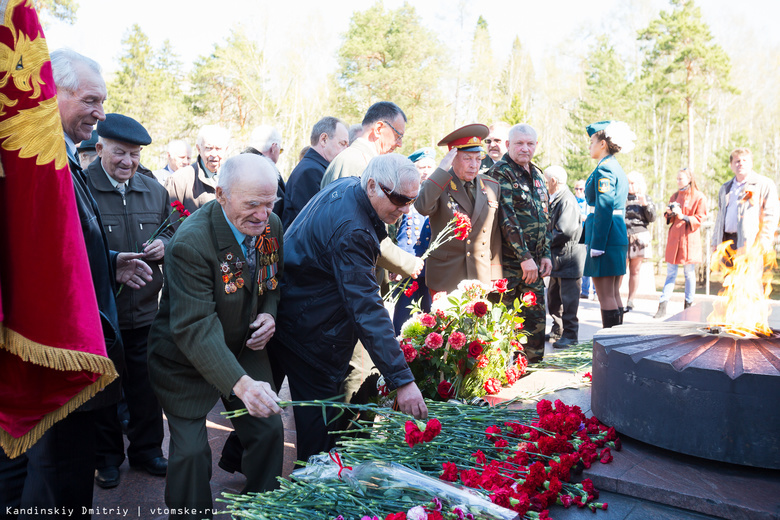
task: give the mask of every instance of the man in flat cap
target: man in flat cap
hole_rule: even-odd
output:
[[[529,124],[518,124],[511,128],[508,135],[507,152],[487,173],[501,184],[501,235],[503,239],[503,272],[508,281],[508,289],[503,298],[511,302],[529,292],[535,293],[536,303],[524,309],[524,329],[530,333],[524,348],[529,362],[539,362],[543,359],[545,343],[544,332],[546,322],[543,277],[549,275],[552,269],[548,228],[549,214],[549,197],[543,172],[531,162],[537,145],[537,133]]]
[[[152,475],[165,476],[168,461],[162,456],[163,424],[161,408],[149,382],[147,367],[147,337],[158,308],[158,296],[163,284],[161,266],[166,246],[174,230],[164,224],[181,217],[177,212],[172,216],[167,191],[153,178],[135,174],[139,165],[141,147],[151,143],[151,139],[145,128],[132,118],[118,114],[106,114],[105,120],[98,122],[96,150],[99,158],[85,170],[89,180],[89,188],[98,205],[109,247],[114,250],[139,251],[152,270],[152,281],[137,291],[121,290],[116,298],[120,330],[124,345],[125,374],[120,374],[130,418],[127,433],[129,444],[127,455],[131,466],[143,468]],[[112,488],[119,484],[119,467],[125,459],[123,438],[117,414],[117,406],[113,405],[101,410],[97,424],[97,456],[95,481],[99,487]],[[162,233],[153,238],[162,226]]]
[[[464,279],[476,279],[488,285],[502,277],[501,258],[501,236],[498,226],[500,189],[498,182],[487,176],[478,174],[483,153],[482,139],[488,135],[488,127],[482,124],[470,124],[456,130],[440,141],[439,146],[447,145],[450,150],[438,167],[421,186],[419,198],[415,201],[415,207],[421,214],[430,216],[432,236],[436,237],[452,218],[456,211],[467,215],[471,218],[472,229],[466,240],[450,240],[432,252],[427,260],[426,283],[431,290],[451,292]]]

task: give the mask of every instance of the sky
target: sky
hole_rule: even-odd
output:
[[[91,57],[100,63],[108,75],[116,69],[123,36],[133,23],[138,23],[157,49],[167,37],[187,70],[198,57],[206,54],[239,24],[260,43],[267,56],[280,60],[298,45],[305,45],[321,55],[310,66],[312,75],[329,74],[336,68],[336,52],[354,10],[368,8],[370,1],[331,0],[326,2],[306,0],[234,0],[217,2],[204,0],[138,0],[128,3],[111,0],[79,0],[77,20],[74,25],[53,21],[48,24],[46,34],[50,50],[66,46]],[[490,2],[473,0],[419,0],[412,2],[425,23],[450,50],[455,65],[459,56],[468,58],[471,40],[478,16],[482,15],[487,20],[495,56],[500,59],[508,57],[514,39],[517,35],[537,66],[548,57],[581,57],[587,49],[588,38],[606,32],[614,34],[618,40],[629,38],[661,9],[669,8],[665,0],[600,0],[596,3],[577,0],[495,0]],[[717,40],[728,51],[739,52],[745,40],[780,49],[780,32],[769,25],[780,18],[780,3],[775,0],[697,0]],[[396,8],[404,3],[400,0],[384,0],[385,8]],[[637,27],[616,23],[616,18],[633,20]]]

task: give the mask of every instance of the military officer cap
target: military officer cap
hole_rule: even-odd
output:
[[[97,130],[93,130],[90,138],[81,142],[77,148],[77,152],[82,153],[80,152],[95,151],[98,138]]]
[[[443,138],[437,145],[442,146],[447,145],[449,150],[456,148],[461,151],[468,152],[484,152],[482,145],[482,139],[486,138],[489,134],[489,128],[483,124],[469,124],[457,129]]]
[[[407,157],[414,163],[426,158],[435,159],[435,152],[433,148],[429,147],[425,147],[417,150]]]
[[[589,137],[592,137],[596,133],[600,131],[605,130],[613,121],[601,121],[588,125],[586,128]]]
[[[115,113],[106,114],[105,120],[97,123],[97,134],[101,137],[126,143],[144,146],[150,144],[152,140],[146,129],[134,119],[127,116]]]

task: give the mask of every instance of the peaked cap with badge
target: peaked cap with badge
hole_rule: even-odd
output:
[[[452,220],[455,212],[466,214],[471,219],[472,229],[466,240],[450,240],[432,252],[426,262],[426,283],[431,290],[452,292],[462,280],[477,279],[487,284],[502,278],[501,257],[501,236],[498,226],[499,184],[492,178],[479,174],[473,180],[473,201],[467,192],[467,188],[451,167],[448,172],[438,168],[422,183],[415,207],[421,214],[429,216],[433,238]],[[488,126],[481,124],[470,124],[459,128],[444,137],[437,145],[466,152],[483,152],[482,141],[489,133]]]

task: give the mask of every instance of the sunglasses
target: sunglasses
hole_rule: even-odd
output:
[[[493,139],[489,138],[483,140],[484,143],[489,145],[493,143],[500,144],[501,144],[502,141],[499,139]]]
[[[387,197],[390,202],[394,205],[398,207],[402,207],[411,205],[415,201],[417,197],[410,197],[393,192],[393,191],[380,183],[377,183],[382,191]]]

